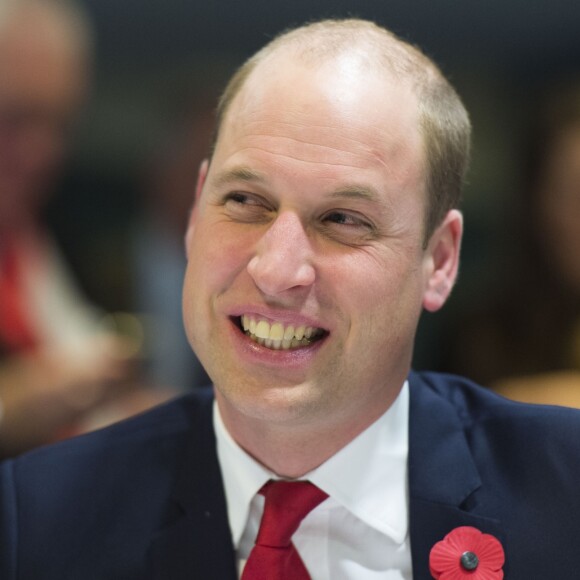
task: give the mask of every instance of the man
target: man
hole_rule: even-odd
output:
[[[456,377],[409,373],[414,337],[421,308],[435,311],[444,304],[456,279],[463,220],[457,206],[468,153],[469,123],[463,105],[436,67],[421,53],[370,22],[351,20],[314,23],[281,36],[248,61],[229,83],[219,107],[217,136],[210,160],[202,165],[187,238],[188,264],[184,293],[184,311],[188,336],[214,384],[215,395],[193,395],[107,430],[2,465],[1,578],[217,578],[290,578],[457,578],[574,578],[577,526],[579,455],[574,448],[580,432],[580,418],[574,411],[515,405]],[[311,511],[285,508],[296,505],[303,489]],[[280,532],[292,515],[297,532]]]

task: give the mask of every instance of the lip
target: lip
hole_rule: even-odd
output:
[[[327,342],[329,333],[328,329],[312,318],[289,311],[280,311],[262,307],[249,306],[237,308],[228,313],[231,341],[233,347],[239,358],[253,366],[264,366],[273,369],[281,369],[285,374],[299,370],[306,370],[312,363],[319,351]],[[277,350],[268,348],[259,344],[246,335],[239,327],[238,319],[243,313],[270,321],[276,321],[288,324],[310,326],[323,329],[325,333],[323,337],[308,345],[286,350],[282,349]]]

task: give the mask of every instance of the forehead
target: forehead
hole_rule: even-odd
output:
[[[422,182],[424,167],[423,141],[420,133],[417,100],[408,82],[400,82],[387,72],[373,70],[355,54],[345,54],[319,65],[301,62],[287,55],[278,56],[260,64],[251,74],[227,111],[216,148],[216,156],[223,161],[263,155],[276,158],[279,170],[291,166],[298,171],[307,164],[312,172],[321,171],[365,169],[382,170],[393,182]]]

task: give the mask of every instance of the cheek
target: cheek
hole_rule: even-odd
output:
[[[246,265],[249,259],[248,252],[250,245],[244,242],[237,236],[228,235],[227,227],[211,226],[200,225],[191,240],[188,250],[188,272],[193,286],[197,285],[214,293],[223,291]]]
[[[353,335],[374,339],[373,343],[380,347],[398,340],[406,340],[413,335],[422,309],[422,277],[420,263],[412,266],[410,261],[394,258],[384,261],[370,260],[366,262],[359,258],[352,266],[344,280],[349,279],[349,283],[338,284],[341,298],[338,302],[345,305],[345,310],[351,321]]]
[[[364,304],[367,310],[386,309],[391,305],[401,301],[418,299],[420,281],[422,277],[421,264],[417,261],[416,265],[406,254],[392,251],[385,256],[356,256],[344,271],[348,273],[344,278],[350,280],[349,286],[350,291],[345,287],[345,294],[351,294],[355,304]]]

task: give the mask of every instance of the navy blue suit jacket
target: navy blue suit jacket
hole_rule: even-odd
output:
[[[187,396],[107,429],[48,447],[4,463],[0,469],[0,578],[4,580],[227,580],[236,578],[235,563],[212,425],[212,397],[210,389],[206,393]],[[415,580],[429,580],[428,561],[430,548],[456,526],[469,525],[498,537],[506,552],[505,578],[515,580],[564,580],[580,577],[578,558],[580,539],[580,413],[568,409],[523,405],[509,402],[457,377],[428,374],[411,374],[409,476],[411,545]]]

